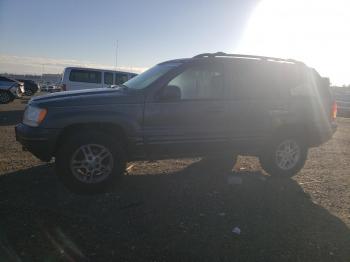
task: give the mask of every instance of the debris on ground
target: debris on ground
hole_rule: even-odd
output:
[[[235,227],[232,229],[232,233],[239,235],[241,234],[241,229],[239,227]]]

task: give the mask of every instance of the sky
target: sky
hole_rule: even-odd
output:
[[[122,0],[118,1],[106,0],[99,1],[77,0],[0,0],[0,30],[1,34],[0,51],[0,59],[8,65],[0,64],[0,71],[42,71],[41,63],[45,64],[45,59],[50,60],[43,70],[51,72],[58,69],[53,67],[56,61],[59,67],[66,65],[81,63],[85,65],[111,67],[115,66],[116,43],[118,40],[118,66],[128,69],[141,70],[168,59],[188,57],[204,52],[214,52],[222,50],[232,50],[236,46],[251,12],[257,1],[253,0],[237,1],[233,0],[221,0],[217,1],[207,0]],[[23,56],[25,64],[38,64],[36,68],[20,65]],[[16,59],[16,65],[10,63]]]
[[[349,0],[191,0],[102,0],[96,1],[78,0],[0,0],[0,72],[21,73],[61,73],[65,66],[79,66],[105,68],[116,68],[116,44],[118,40],[118,69],[130,71],[141,72],[157,63],[174,58],[190,57],[200,53],[222,51],[230,53],[240,53],[273,56],[298,59],[317,69],[324,76],[330,77],[332,83],[337,85],[350,84],[350,76],[346,63],[350,58],[350,37]]]

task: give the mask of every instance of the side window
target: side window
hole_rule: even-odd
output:
[[[101,83],[101,72],[96,71],[84,70],[77,69],[73,69],[70,73],[69,80],[75,82],[95,83]]]
[[[284,97],[288,95],[289,89],[292,86],[296,84],[296,71],[293,71],[294,67],[290,67],[276,62],[266,63],[258,61],[245,61],[231,64],[228,70],[228,84],[230,89],[231,97],[238,100],[265,99],[274,99]]]
[[[128,80],[128,75],[126,74],[116,73],[116,77],[115,82],[116,85],[122,84]]]
[[[214,69],[216,68],[196,67],[198,68],[191,68],[181,73],[171,80],[168,84],[179,87],[181,91],[181,99],[184,100],[224,99],[223,73],[219,70]]]
[[[104,84],[111,85],[113,85],[113,73],[109,72],[104,72]]]

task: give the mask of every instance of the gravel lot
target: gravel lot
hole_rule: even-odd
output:
[[[210,166],[202,159],[190,159],[132,163],[129,173],[112,192],[101,195],[81,196],[70,193],[60,184],[53,171],[52,163],[42,163],[27,152],[23,152],[14,135],[14,125],[20,121],[26,101],[22,99],[7,105],[0,105],[0,261],[288,261],[350,261],[350,119],[338,118],[339,127],[333,139],[321,147],[310,150],[309,157],[304,169],[294,179],[282,179],[272,178],[263,172],[255,158],[240,157],[234,172],[229,173],[218,166]],[[235,227],[240,228],[240,235],[232,232]]]

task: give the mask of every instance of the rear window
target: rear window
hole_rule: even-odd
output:
[[[297,86],[299,81],[297,67],[293,64],[273,62],[265,62],[248,60],[246,61],[233,62],[228,69],[228,84],[230,89],[231,97],[234,99],[252,99],[269,98],[273,99],[281,97],[286,97],[289,93],[290,88]]]
[[[105,72],[104,75],[104,84],[113,85],[113,73],[109,72]]]
[[[75,82],[96,83],[101,83],[101,72],[97,71],[72,69],[70,73],[69,80]]]
[[[120,73],[116,73],[116,77],[115,84],[118,85],[125,83],[127,80],[128,82],[128,75],[126,74]]]

